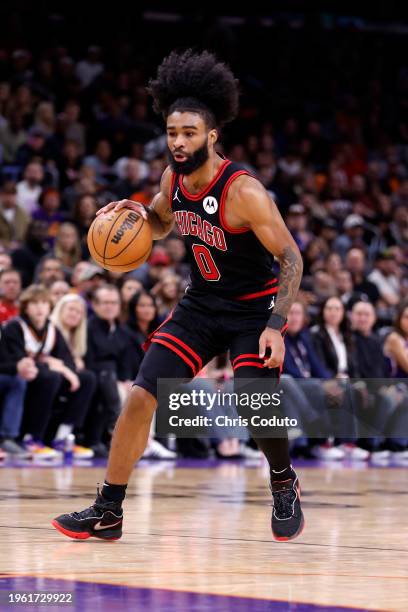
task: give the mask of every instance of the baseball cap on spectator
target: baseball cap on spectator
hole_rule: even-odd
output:
[[[166,266],[170,264],[171,260],[169,256],[165,250],[159,247],[154,250],[154,251],[149,260],[149,264],[153,266],[157,266],[159,265]]]
[[[104,276],[104,272],[103,268],[100,267],[93,264],[89,264],[88,266],[84,267],[84,268],[80,273],[78,277],[78,281],[81,282],[88,280],[90,280],[96,276],[97,275]]]
[[[348,215],[345,220],[343,225],[344,229],[350,229],[358,227],[363,227],[364,225],[364,220],[362,216],[358,214],[353,213],[353,214]]]
[[[337,230],[337,225],[336,221],[332,218],[325,218],[323,222],[323,228]]]

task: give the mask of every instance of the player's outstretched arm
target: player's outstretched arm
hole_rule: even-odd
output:
[[[233,205],[234,214],[237,215],[236,222],[245,226],[249,226],[267,250],[277,258],[280,264],[279,291],[274,309],[265,331],[260,338],[260,357],[264,356],[266,347],[270,347],[272,351],[271,358],[266,361],[267,367],[278,367],[283,359],[284,353],[284,347],[280,334],[280,330],[285,322],[289,310],[292,304],[296,299],[300,284],[303,270],[303,263],[301,254],[294,240],[284,222],[277,207],[260,182],[251,177],[243,176],[236,179],[234,191],[229,194]]]
[[[97,215],[105,214],[113,209],[117,211],[123,208],[127,208],[132,210],[141,215],[144,219],[148,221],[152,229],[153,239],[156,240],[163,238],[169,234],[173,227],[175,222],[175,218],[169,202],[169,194],[171,178],[171,172],[168,167],[161,177],[160,191],[153,199],[151,204],[147,208],[141,203],[127,199],[111,202],[104,207],[97,211]]]

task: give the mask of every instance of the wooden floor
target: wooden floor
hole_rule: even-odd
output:
[[[247,597],[283,602],[272,607],[229,607],[227,598],[223,609],[213,606],[190,609],[235,610],[294,610],[325,609],[330,606],[375,610],[408,611],[408,470],[399,468],[299,467],[306,526],[301,538],[289,543],[275,543],[270,536],[270,496],[267,488],[265,466],[245,467],[241,464],[225,464],[198,468],[146,462],[136,469],[129,486],[125,510],[124,536],[119,542],[71,541],[53,529],[49,521],[60,513],[83,509],[93,501],[97,481],[103,482],[103,467],[0,467],[0,579],[34,577],[36,589],[49,584],[44,578],[63,579],[68,586],[82,581],[152,589],[234,596],[236,603]],[[144,605],[144,611],[174,609],[161,601],[163,607]],[[310,606],[296,607],[295,602],[304,602]],[[77,605],[78,609],[87,610],[87,604]],[[106,609],[94,605],[92,609]]]

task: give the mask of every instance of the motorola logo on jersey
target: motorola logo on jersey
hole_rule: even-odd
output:
[[[197,236],[207,244],[216,248],[222,251],[226,251],[227,249],[226,241],[224,231],[220,228],[212,224],[208,221],[202,219],[200,215],[191,211],[181,210],[183,211],[176,211],[175,215],[181,234],[186,235]]]
[[[218,203],[215,197],[211,196],[208,196],[204,198],[203,203],[203,207],[205,211],[209,214],[214,214],[218,209]]]

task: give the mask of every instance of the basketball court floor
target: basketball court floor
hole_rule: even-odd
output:
[[[103,463],[34,466],[6,464],[0,468],[0,610],[66,609],[86,611],[118,610],[174,612],[277,611],[357,610],[408,611],[408,471],[403,467],[376,468],[357,464],[327,465],[311,462],[297,463],[297,468],[301,478],[306,527],[301,537],[289,543],[273,542],[270,531],[271,498],[267,488],[267,471],[263,463],[180,460],[175,463],[142,461],[133,473],[125,506],[124,536],[117,542],[69,540],[53,529],[49,520],[61,513],[82,509],[93,502],[97,482],[103,482]],[[10,593],[72,593],[75,603],[40,607],[33,604],[10,605]]]

